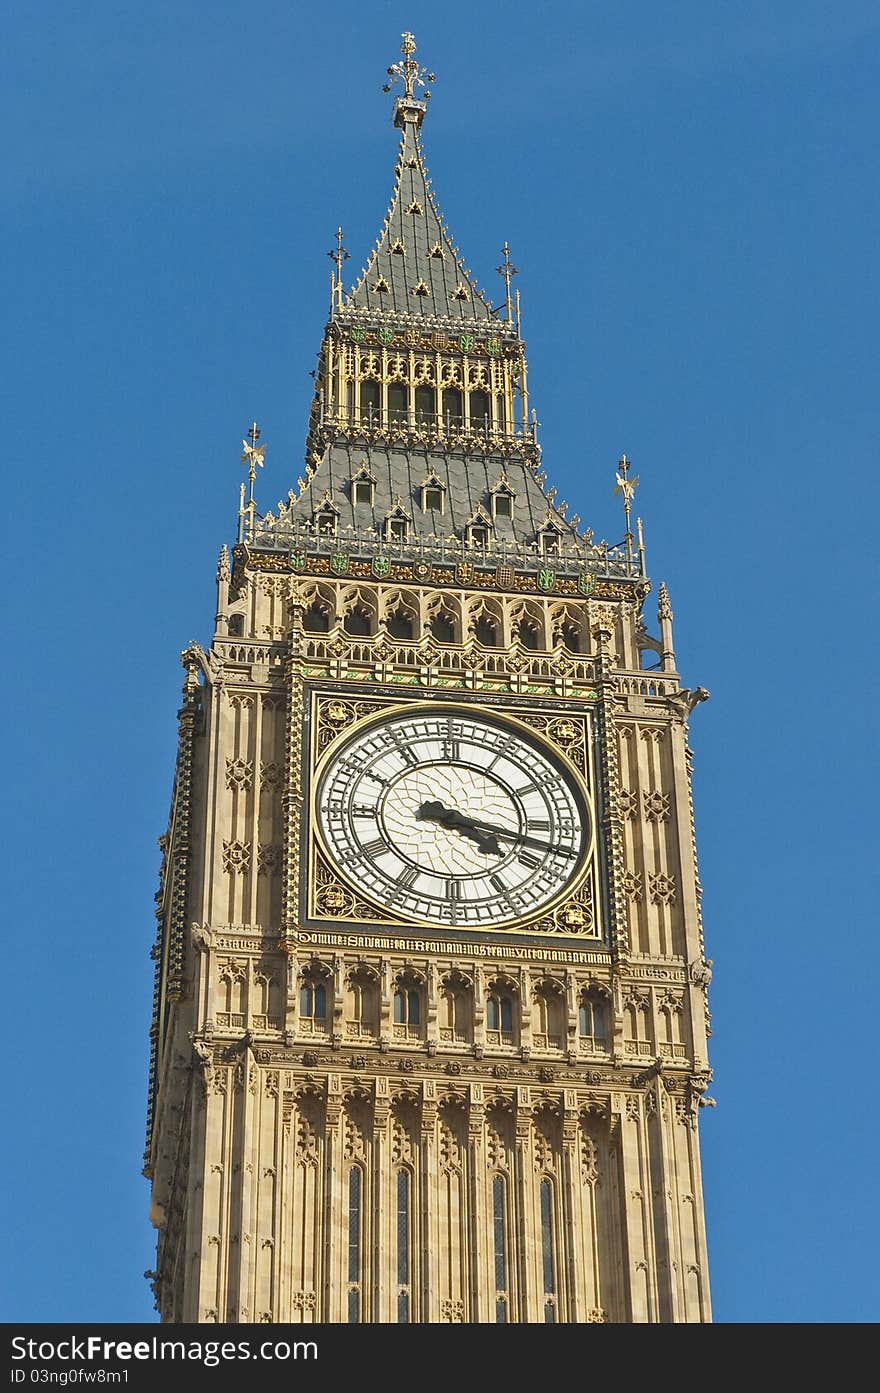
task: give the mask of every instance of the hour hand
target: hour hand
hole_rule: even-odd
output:
[[[489,835],[477,826],[470,817],[454,809],[447,809],[440,801],[425,801],[417,810],[416,815],[417,819],[434,821],[443,826],[459,831],[461,835],[476,842],[479,850],[486,854],[503,855],[503,850],[498,843],[497,838],[490,830]]]

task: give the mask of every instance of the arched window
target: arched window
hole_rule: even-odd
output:
[[[540,1185],[540,1211],[542,1267],[544,1302],[544,1323],[555,1323],[556,1318],[555,1244],[552,1183],[544,1178]]]
[[[314,985],[308,981],[303,981],[300,992],[300,1015],[305,1018],[310,1018],[316,1022],[326,1020],[326,988],[321,984]]]
[[[452,1043],[469,1043],[472,1038],[471,990],[469,985],[454,978],[445,980],[441,993],[439,1017],[439,1032],[441,1041]]]
[[[377,1032],[377,1023],[378,1017],[377,1006],[378,998],[376,981],[368,969],[360,968],[353,971],[348,981],[349,993],[346,1005],[346,1033],[351,1037],[366,1036],[374,1037]]]
[[[495,1298],[496,1323],[508,1323],[508,1271],[506,1221],[506,1182],[504,1176],[496,1174],[493,1179],[493,1229]]]
[[[302,973],[299,998],[299,1026],[302,1033],[324,1032],[327,1027],[327,1016],[328,996],[326,980],[322,980],[322,972],[321,968],[307,967]]]
[[[475,429],[488,429],[490,425],[490,402],[488,394],[481,390],[475,390],[470,393],[469,407],[471,427]]]
[[[360,385],[360,412],[362,419],[369,421],[374,419],[378,420],[380,408],[380,387],[377,381],[363,381]]]
[[[366,636],[372,634],[372,622],[369,614],[360,605],[356,605],[346,613],[343,625],[346,632],[353,636]]]
[[[244,632],[244,617],[241,613],[230,616],[228,624],[228,632],[230,636],[241,637]]]
[[[572,652],[577,653],[581,651],[581,643],[579,631],[573,623],[565,623],[560,631],[560,638],[565,648]]]
[[[408,982],[402,982],[397,985],[393,998],[393,1032],[396,1038],[421,1038],[422,1028],[422,1017],[421,992],[418,987]]]
[[[397,1309],[397,1323],[410,1323],[411,1271],[410,1237],[411,1229],[410,1176],[407,1170],[403,1169],[397,1172],[397,1229],[396,1233],[397,1247],[397,1282],[398,1286]]]
[[[319,601],[315,600],[304,612],[303,621],[303,627],[307,632],[318,633],[325,633],[329,631],[329,615],[326,609]]]
[[[455,643],[455,626],[453,617],[445,611],[440,611],[431,619],[430,628],[433,636],[439,643]]]
[[[389,417],[392,422],[406,422],[408,415],[408,390],[405,385],[398,383],[391,383],[388,388],[388,409]]]
[[[537,650],[539,646],[537,626],[534,620],[524,616],[519,622],[517,626],[517,634],[520,642],[524,648],[531,650]]]
[[[506,432],[506,405],[504,395],[498,394],[495,399],[496,405],[496,418],[499,430],[502,432]]]
[[[416,423],[423,424],[433,424],[436,409],[434,388],[424,384],[416,386],[415,393],[415,407]]]
[[[495,1044],[514,1044],[513,1015],[513,1003],[510,994],[500,989],[492,989],[488,995],[486,1005],[486,1029],[488,1042]]]
[[[406,640],[412,640],[414,636],[414,623],[413,616],[405,610],[401,608],[392,613],[386,620],[387,632],[393,637]]]
[[[461,391],[457,388],[448,387],[443,390],[443,413],[444,423],[447,422],[454,427],[460,425],[463,417],[463,401]]]
[[[603,997],[593,992],[586,992],[581,996],[578,1012],[578,1032],[581,1049],[606,1051],[608,1047],[608,1014],[607,1003]]]
[[[533,1043],[537,1049],[561,1049],[564,1042],[565,1016],[563,995],[550,984],[538,988],[535,997],[535,1013],[533,1025]]]
[[[348,1200],[348,1323],[359,1323],[361,1318],[362,1248],[362,1174],[359,1167],[353,1166],[349,1173]]]
[[[498,630],[495,621],[489,617],[481,615],[474,625],[474,636],[477,642],[484,647],[498,647]]]

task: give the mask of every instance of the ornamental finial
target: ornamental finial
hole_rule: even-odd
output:
[[[628,474],[631,467],[631,462],[624,453],[619,459],[614,492],[622,495],[626,523],[625,542],[627,554],[628,573],[632,573],[633,545],[633,535],[631,530],[630,519],[632,500],[639,481],[638,475],[629,479]]]
[[[248,475],[249,493],[246,507],[244,500],[244,485],[242,484],[239,514],[239,543],[243,540],[243,524],[245,516],[247,517],[247,541],[253,541],[255,518],[255,484],[257,467],[263,467],[266,444],[257,445],[261,432],[255,420],[248,431],[247,438],[242,441],[243,450],[240,462],[248,467]]]
[[[336,232],[336,247],[326,253],[334,262],[335,272],[331,273],[331,313],[334,308],[342,308],[342,267],[345,260],[349,259],[349,253],[343,246],[343,230],[339,226]]]
[[[402,36],[401,52],[403,59],[389,66],[386,72],[391,81],[383,85],[384,92],[390,92],[395,80],[400,79],[404,89],[403,96],[398,98],[395,105],[394,124],[402,127],[408,121],[420,126],[426,110],[426,104],[430,94],[426,87],[423,91],[421,99],[416,98],[414,91],[416,84],[433,83],[436,76],[414,60],[413,55],[417,49],[413,34],[407,31]]]
[[[505,241],[502,251],[504,259],[503,264],[495,269],[504,278],[506,289],[506,318],[509,323],[512,317],[511,286],[511,279],[518,273],[516,267],[511,263],[509,243]]]

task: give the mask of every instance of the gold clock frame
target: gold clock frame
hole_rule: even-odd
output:
[[[338,924],[342,933],[357,925],[364,931],[390,932],[415,939],[434,932],[467,941],[467,935],[506,937],[525,934],[565,942],[603,942],[602,906],[598,874],[592,711],[551,712],[518,705],[498,710],[493,706],[459,701],[389,700],[385,697],[315,689],[311,690],[308,813],[305,847],[309,871],[306,913],[311,924]],[[357,886],[338,868],[322,834],[316,801],[318,787],[342,739],[347,743],[363,731],[397,714],[436,713],[440,709],[481,717],[509,728],[550,757],[573,784],[587,811],[590,826],[587,846],[577,872],[564,888],[533,912],[508,923],[453,926],[443,921],[394,916],[378,898]],[[563,742],[547,733],[555,726],[583,727],[584,770],[580,769]]]

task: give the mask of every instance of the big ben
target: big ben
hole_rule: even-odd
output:
[[[502,249],[498,307],[477,286],[441,217],[426,169],[421,137],[431,80],[408,33],[389,72],[397,146],[391,204],[365,268],[346,290],[343,233],[332,251],[331,306],[318,357],[303,467],[276,509],[260,511],[257,486],[265,447],[256,423],[245,433],[237,540],[220,551],[213,639],[187,647],[171,812],[162,847],[146,1168],[158,1237],[154,1290],[162,1321],[241,1323],[667,1323],[711,1320],[698,1121],[710,1079],[707,1050],[709,962],[704,951],[694,833],[688,719],[705,690],[683,687],[676,667],[670,597],[661,583],[653,612],[630,461],[615,466],[624,538],[601,543],[557,495],[538,443],[509,247]]]

